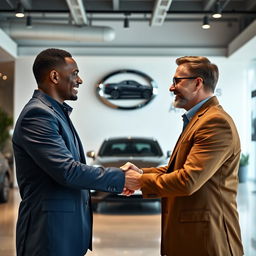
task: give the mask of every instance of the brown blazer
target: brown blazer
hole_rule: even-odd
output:
[[[162,197],[162,230],[161,255],[176,256],[243,256],[236,200],[238,181],[237,175],[240,155],[240,140],[234,123],[232,119],[223,109],[219,104],[216,97],[212,97],[200,108],[191,120],[180,137],[171,156],[168,166],[157,168],[143,168],[144,173],[141,178],[142,184],[142,191],[145,198]]]

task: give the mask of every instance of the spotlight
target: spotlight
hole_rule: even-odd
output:
[[[220,1],[217,1],[215,7],[215,9],[212,15],[213,18],[217,19],[222,17],[222,13],[220,12],[222,12],[220,4]]]
[[[29,14],[26,19],[26,26],[28,29],[32,28],[32,18]]]
[[[16,13],[15,16],[19,18],[23,18],[25,16],[24,13],[24,8],[21,2],[19,0],[17,7]]]
[[[127,16],[126,16],[124,20],[124,28],[129,28],[129,20]]]
[[[210,27],[209,20],[208,16],[204,16],[203,18],[203,22],[202,27],[204,29],[209,29]]]

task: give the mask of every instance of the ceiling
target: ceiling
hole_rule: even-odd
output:
[[[221,11],[227,18],[231,16],[240,19],[250,19],[256,16],[256,0],[42,0],[0,0],[0,8],[1,20],[8,19],[14,19],[14,13],[17,8],[18,2],[21,2],[26,14],[30,14],[36,18],[40,17],[46,19],[54,18],[60,21],[67,21],[68,14],[72,14],[72,7],[77,9],[81,8],[88,20],[85,19],[85,23],[89,22],[100,16],[103,14],[106,19],[112,19],[118,17],[118,14],[126,14],[132,16],[135,14],[144,14],[143,17],[150,20],[154,11],[167,11],[167,17],[174,18],[185,19],[192,14],[200,14],[197,16],[201,16],[204,14],[211,14],[214,10],[217,2],[219,2]]]
[[[154,55],[172,54],[171,48],[180,54],[179,49],[199,49],[203,52],[208,49],[210,54],[225,55],[228,45],[236,38],[256,19],[256,0],[250,0],[124,0],[8,0],[0,0],[0,27],[17,45],[19,54],[26,54],[43,47],[50,46],[62,46],[74,48],[78,51],[87,54],[111,55],[134,54],[141,52],[145,54],[156,52]],[[25,18],[14,17],[19,1],[24,8]],[[208,16],[211,27],[206,33],[201,27],[204,16]],[[222,15],[221,19],[215,19],[211,16],[218,4]],[[31,17],[31,27],[25,26]]]

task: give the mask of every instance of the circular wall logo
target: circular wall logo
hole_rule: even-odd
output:
[[[97,88],[97,93],[101,101],[105,104],[113,108],[129,110],[143,107],[151,101],[157,94],[157,86],[155,81],[151,77],[144,73],[139,71],[126,69],[113,72],[107,75],[98,83]]]

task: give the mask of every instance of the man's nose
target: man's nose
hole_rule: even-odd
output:
[[[175,90],[175,88],[174,84],[171,84],[169,88],[169,92],[170,90],[171,92]]]
[[[80,75],[78,79],[79,84],[82,84],[83,82],[83,81],[80,77]]]

